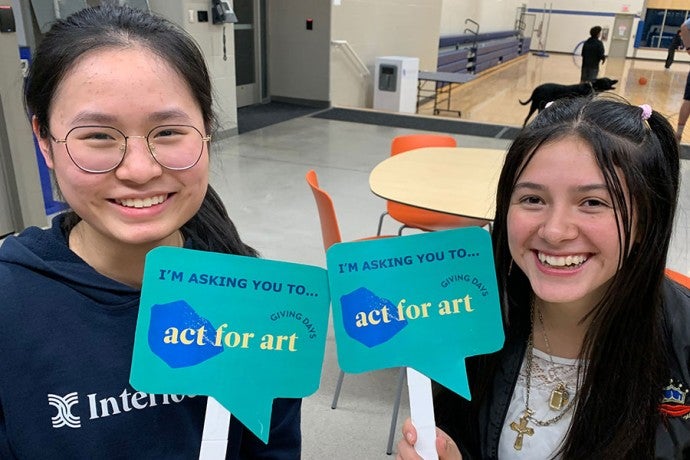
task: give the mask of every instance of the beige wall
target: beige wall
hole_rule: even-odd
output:
[[[267,0],[268,84],[269,94],[272,100],[291,100],[316,105],[327,105],[330,99],[330,84],[329,79],[330,71],[331,7],[330,0]],[[306,21],[310,17],[313,21],[313,30],[306,30]]]
[[[443,0],[441,24],[440,31],[441,35],[462,34],[466,28],[475,28],[469,23],[464,23],[468,18],[480,24],[480,32],[493,32],[513,29],[518,9],[524,2],[517,0],[487,0],[483,1]]]
[[[343,46],[332,46],[330,51],[331,59],[331,96],[333,104],[341,106],[372,107],[373,95],[373,80],[375,61],[377,56],[408,56],[420,58],[420,70],[436,70],[441,13],[442,0],[341,0],[340,5],[334,4],[332,8],[332,40],[346,40],[368,69],[370,75],[362,76],[360,68],[345,54]]]

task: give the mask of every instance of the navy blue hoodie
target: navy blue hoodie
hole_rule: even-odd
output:
[[[62,216],[57,216],[51,229],[29,228],[17,237],[9,237],[0,248],[0,459],[38,459],[47,458],[92,459],[198,459],[207,398],[176,395],[156,395],[137,392],[128,384],[140,291],[101,275],[69,249],[66,236],[61,229]],[[279,399],[274,402],[269,444],[265,445],[233,417],[230,426],[227,459],[299,459],[301,447],[300,420],[301,399]]]

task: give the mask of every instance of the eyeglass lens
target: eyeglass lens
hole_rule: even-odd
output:
[[[93,172],[105,172],[113,169],[120,164],[128,148],[127,139],[123,133],[113,127],[95,126],[76,127],[67,134],[66,141],[67,151],[76,165],[85,170]],[[201,133],[195,127],[182,125],[167,125],[157,127],[151,130],[147,136],[149,150],[157,162],[165,168],[176,170],[182,170],[192,167],[199,159],[201,155],[204,141]]]

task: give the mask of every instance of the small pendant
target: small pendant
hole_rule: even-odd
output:
[[[549,406],[552,410],[559,411],[565,407],[569,400],[569,394],[564,384],[560,382],[557,387],[552,391],[549,401]]]

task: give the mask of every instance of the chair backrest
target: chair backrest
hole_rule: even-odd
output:
[[[690,277],[684,275],[680,273],[670,269],[665,269],[665,273],[667,277],[690,289]]]
[[[313,170],[309,170],[306,174],[306,180],[312,191],[315,199],[319,215],[323,241],[325,251],[332,245],[342,241],[338,223],[332,199],[329,194],[319,187],[317,173]]]
[[[479,225],[480,221],[476,221],[424,209],[391,201],[386,201],[387,211],[390,216],[406,225],[427,230],[453,228],[468,225]],[[391,156],[406,152],[414,149],[426,147],[457,147],[457,142],[451,135],[419,133],[397,136],[391,141]]]
[[[393,139],[391,145],[391,156],[407,151],[419,148],[428,147],[456,147],[457,143],[455,139],[449,135],[433,134],[411,134],[398,136]]]

